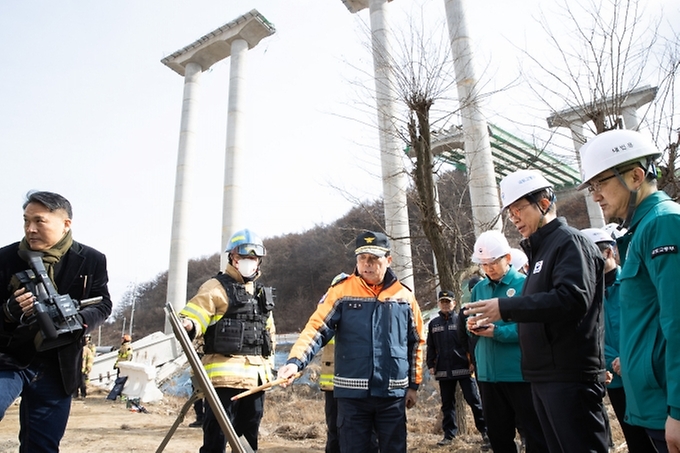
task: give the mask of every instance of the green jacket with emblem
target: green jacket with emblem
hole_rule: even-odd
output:
[[[484,382],[524,382],[521,369],[521,353],[519,343],[517,324],[511,321],[498,320],[494,324],[494,338],[479,336],[475,347],[477,380]],[[474,285],[471,296],[471,301],[483,300],[498,297],[511,297],[521,294],[525,276],[511,267],[499,282],[493,282],[487,278]]]
[[[633,216],[628,232],[617,241],[622,262],[620,280],[621,328],[621,366],[627,405],[626,419],[628,423],[652,429],[663,430],[668,415],[680,421],[680,206],[663,192],[659,191],[648,196],[639,204]]]

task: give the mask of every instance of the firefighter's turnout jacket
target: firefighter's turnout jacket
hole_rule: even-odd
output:
[[[398,281],[393,271],[388,267],[382,286],[376,292],[356,273],[336,280],[321,300],[291,351],[287,363],[294,363],[302,370],[325,343],[335,336],[335,368],[333,381],[335,398],[402,397],[408,388],[417,389],[422,379],[422,347],[424,343],[422,318],[419,306],[412,292]]]
[[[133,361],[133,349],[130,341],[126,341],[122,343],[120,348],[118,352],[117,359],[113,367],[114,369],[118,369],[118,365],[120,362]]]
[[[319,384],[320,389],[324,391],[333,391],[333,379],[335,364],[334,366],[335,354],[335,339],[331,337],[331,340],[324,346],[322,351]]]
[[[202,284],[197,293],[180,312],[178,316],[190,319],[194,325],[193,335],[204,340],[204,353],[202,363],[214,387],[223,387],[248,389],[272,381],[275,348],[274,344],[275,328],[272,314],[273,298],[270,288],[266,288],[252,281],[245,282],[236,268],[229,264],[224,272]]]

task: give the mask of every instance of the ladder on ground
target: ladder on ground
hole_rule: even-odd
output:
[[[254,453],[250,445],[243,436],[238,437],[215,390],[210,381],[198,355],[193,347],[188,335],[171,304],[167,303],[165,309],[174,333],[184,352],[193,371],[196,382],[197,388],[182,408],[180,413],[155,453],[162,453],[176,430],[195,401],[204,397],[212,410],[222,430],[226,437],[232,452],[237,453]]]

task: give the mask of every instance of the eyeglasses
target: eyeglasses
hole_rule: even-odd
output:
[[[631,168],[623,169],[611,175],[590,183],[590,184],[587,188],[588,192],[591,193],[597,192],[597,193],[601,192],[603,183],[617,176],[617,174],[621,176],[639,167],[639,164],[637,164]]]
[[[531,204],[532,203],[528,203],[520,207],[514,207],[510,206],[506,208],[506,212],[509,217],[519,218],[523,210],[530,206]]]
[[[591,182],[587,189],[589,193],[597,192],[597,193],[601,192],[602,186],[603,183],[617,176],[616,174],[613,174],[609,176],[596,181]]]

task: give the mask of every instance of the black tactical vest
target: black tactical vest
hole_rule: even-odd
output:
[[[224,355],[252,355],[266,357],[270,356],[272,352],[272,340],[270,334],[265,328],[269,314],[274,306],[274,288],[255,284],[255,295],[250,295],[246,290],[246,285],[238,282],[226,274],[220,272],[215,278],[222,284],[226,291],[228,299],[228,310],[217,323],[208,327],[205,334],[205,353],[218,353]]]

